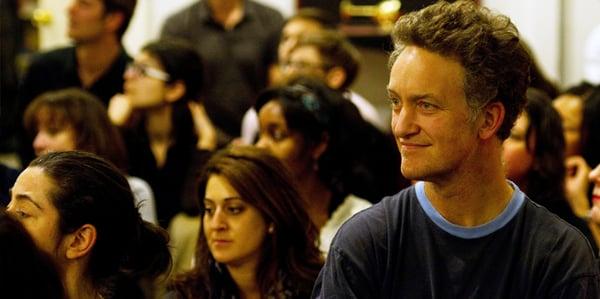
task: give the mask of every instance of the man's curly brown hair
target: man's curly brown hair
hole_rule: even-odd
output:
[[[404,15],[398,20],[392,33],[395,48],[390,57],[390,67],[406,46],[415,46],[457,61],[465,68],[464,90],[471,113],[471,119],[474,120],[485,105],[492,102],[502,102],[506,111],[503,122],[496,135],[502,140],[507,138],[514,123],[526,101],[525,93],[529,83],[530,58],[520,41],[518,31],[508,17],[491,13],[487,8],[480,7],[471,1],[459,1],[452,3],[441,1],[418,11]]]

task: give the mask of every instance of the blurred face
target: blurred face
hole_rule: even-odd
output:
[[[284,81],[299,77],[300,76],[306,76],[316,78],[322,80],[326,80],[327,68],[321,59],[321,56],[316,46],[302,46],[294,49],[291,52],[288,60],[282,61],[281,66],[281,71]]]
[[[511,131],[509,138],[504,141],[503,154],[503,159],[505,163],[507,178],[515,182],[521,187],[523,187],[523,183],[533,164],[535,144],[535,132],[531,134],[528,141],[526,135],[529,124],[529,120],[526,113],[522,113],[516,121],[514,126]],[[527,150],[527,145],[529,142],[531,149]]]
[[[43,109],[38,113],[37,118],[38,128],[32,144],[36,155],[37,156],[50,152],[76,150],[76,134],[75,130],[71,125],[65,124],[57,124],[49,119],[49,112],[47,109]]]
[[[256,144],[257,147],[266,149],[285,164],[292,172],[296,177],[300,177],[312,169],[312,160],[307,152],[304,139],[302,135],[289,129],[284,114],[282,107],[278,101],[273,100],[265,104],[259,111],[259,139]]]
[[[211,253],[216,261],[231,266],[238,266],[250,263],[256,265],[260,259],[262,247],[267,233],[267,223],[258,209],[244,201],[237,192],[230,184],[227,179],[219,175],[211,175],[208,180],[204,197],[205,212],[203,218],[203,230]]]
[[[392,128],[401,156],[401,172],[409,180],[429,180],[454,174],[470,157],[477,147],[477,133],[469,118],[470,112],[466,99],[463,86],[464,76],[464,68],[457,62],[415,46],[409,46],[398,56],[391,70],[388,91],[392,107]]]
[[[600,164],[599,164],[590,172],[589,177],[590,181],[594,184],[593,192],[592,201],[595,206],[600,206]]]
[[[134,63],[129,65],[124,75],[125,82],[124,85],[124,92],[129,98],[132,106],[137,109],[152,108],[166,104],[165,97],[167,90],[167,86],[165,76],[169,76],[164,71],[159,61],[146,52],[141,52],[135,59]]]
[[[106,32],[105,13],[104,5],[102,0],[73,0],[68,9],[68,14],[69,18],[68,25],[68,36],[77,43],[96,40]]]
[[[11,190],[11,200],[8,206],[7,211],[13,214],[23,225],[30,234],[38,247],[52,256],[56,256],[60,244],[59,221],[59,215],[58,211],[50,199],[50,195],[53,191],[55,185],[53,180],[47,176],[42,168],[36,167],[29,167],[20,174]]]
[[[553,101],[554,108],[556,109],[561,117],[562,121],[566,145],[566,157],[580,154],[581,130],[583,115],[583,100],[577,96],[565,94],[560,96]]]
[[[282,31],[281,38],[278,49],[278,57],[279,61],[284,61],[288,60],[291,49],[295,47],[301,35],[306,34],[318,32],[323,29],[319,23],[311,20],[303,19],[292,19],[284,25]]]

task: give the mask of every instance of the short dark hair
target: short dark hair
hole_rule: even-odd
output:
[[[194,48],[187,42],[180,39],[168,38],[148,43],[144,46],[141,51],[146,52],[157,59],[169,76],[169,83],[180,80],[185,84],[186,90],[185,94],[181,100],[185,101],[192,100],[199,100],[201,95],[203,79],[203,66],[201,58]]]
[[[97,239],[90,256],[86,274],[100,294],[109,295],[113,292],[115,280],[124,276],[136,279],[143,277],[154,278],[171,268],[171,259],[168,244],[168,235],[162,228],[142,220],[134,202],[134,198],[127,180],[115,166],[103,159],[91,153],[75,151],[49,153],[39,157],[32,161],[28,167],[40,167],[55,185],[48,197],[59,212],[59,233],[64,234],[73,232],[85,224],[93,225],[97,231]]]
[[[117,32],[119,39],[123,36],[127,29],[136,7],[137,0],[103,0],[105,9],[105,12],[110,13],[115,13],[115,12],[123,14],[123,21]]]
[[[525,103],[525,93],[529,83],[530,58],[519,39],[518,30],[507,16],[493,14],[486,8],[480,7],[472,1],[459,1],[452,3],[440,1],[419,11],[407,14],[399,18],[392,33],[395,48],[390,57],[391,65],[406,46],[416,46],[459,62],[465,68],[464,89],[467,102],[472,111],[471,115],[474,119],[484,106],[491,102],[497,101],[503,103],[506,113],[503,122],[496,135],[502,140],[507,138],[514,123]]]
[[[322,265],[322,259],[317,246],[318,231],[307,214],[305,205],[289,172],[281,162],[264,150],[250,146],[238,146],[224,149],[216,153],[207,163],[199,182],[199,194],[201,210],[200,217],[204,215],[204,197],[208,180],[213,175],[223,176],[240,195],[242,199],[259,210],[267,223],[272,224],[275,229],[266,239],[256,275],[262,297],[266,297],[279,283],[285,289],[304,296],[309,296],[315,280]],[[182,294],[186,298],[212,298],[215,294],[238,294],[237,289],[227,274],[215,270],[217,265],[209,250],[201,223],[196,256],[196,267],[189,273],[184,275],[173,283],[173,288]],[[280,273],[285,273],[286,281],[281,281]],[[281,294],[269,294],[277,298]]]
[[[325,10],[315,7],[303,7],[298,10],[295,14],[286,20],[286,23],[296,20],[309,20],[318,23],[322,28],[327,29],[334,30],[337,28],[338,22],[336,16]]]
[[[110,161],[125,172],[127,168],[127,155],[125,145],[120,132],[110,121],[105,107],[97,97],[87,91],[77,88],[69,88],[61,90],[45,92],[28,105],[24,115],[24,126],[30,135],[35,135],[38,129],[39,121],[39,113],[45,113],[48,117],[49,125],[61,128],[71,125],[75,132],[75,141],[76,149],[93,153]]]

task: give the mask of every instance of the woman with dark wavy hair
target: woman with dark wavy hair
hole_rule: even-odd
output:
[[[200,180],[199,188],[201,224],[194,269],[174,280],[171,286],[178,298],[309,298],[314,282],[322,265],[322,260],[316,244],[317,231],[307,214],[301,198],[288,171],[280,161],[263,150],[252,147],[232,147],[216,153],[208,162]]]
[[[46,154],[34,159],[19,176],[12,189],[12,195],[7,211],[15,215],[32,237],[37,247],[51,256],[56,263],[68,298],[145,298],[137,284],[138,280],[155,278],[170,269],[171,261],[168,245],[168,235],[159,227],[143,220],[134,204],[133,194],[126,179],[114,165],[96,155],[86,152],[66,151]]]
[[[527,102],[524,111],[516,121],[509,136],[504,143],[504,159],[507,177],[514,182],[531,198],[535,198],[538,203],[574,226],[584,233],[592,245],[596,245],[591,233],[585,221],[576,216],[570,206],[566,196],[565,183],[566,170],[565,163],[565,140],[560,116],[553,107],[550,98],[542,91],[531,88],[527,90]]]
[[[259,116],[260,135],[256,145],[267,149],[290,169],[302,195],[308,203],[308,211],[311,218],[320,231],[320,248],[324,253],[328,252],[330,243],[340,226],[354,214],[371,206],[371,202],[376,202],[399,188],[401,176],[399,172],[399,155],[393,140],[384,135],[371,125],[365,122],[354,105],[343,98],[342,94],[328,87],[322,82],[307,78],[298,78],[287,85],[266,90],[259,97],[255,106]]]

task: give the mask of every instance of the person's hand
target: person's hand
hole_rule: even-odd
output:
[[[192,115],[196,132],[198,137],[197,149],[212,150],[216,149],[217,145],[217,132],[212,122],[208,116],[204,107],[202,104],[195,102],[191,101],[187,103]]]
[[[133,108],[129,99],[126,95],[122,94],[117,94],[113,96],[109,102],[108,109],[108,115],[113,124],[119,126],[123,126],[129,119],[132,113]]]
[[[588,215],[590,207],[587,195],[589,184],[588,176],[591,169],[586,162],[581,156],[574,156],[566,158],[565,164],[566,162],[567,174],[565,180],[565,190],[567,199],[575,214],[580,217],[585,217]]]

